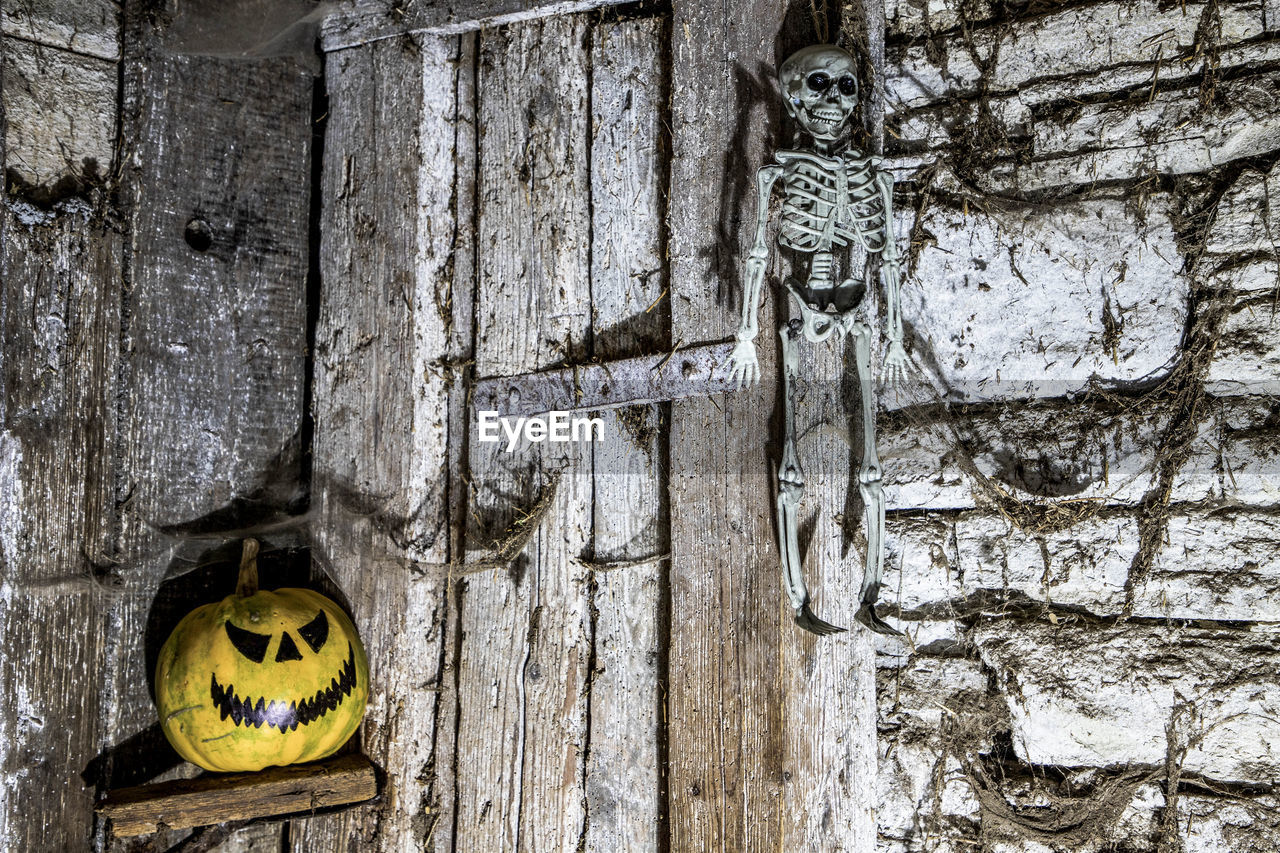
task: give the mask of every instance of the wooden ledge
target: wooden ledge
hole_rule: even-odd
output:
[[[375,768],[368,758],[359,754],[347,754],[308,764],[269,768],[258,772],[227,774],[208,773],[194,779],[169,781],[111,791],[95,808],[110,820],[113,833],[120,837],[153,833],[163,828],[178,829],[316,810],[366,801],[378,794]]]

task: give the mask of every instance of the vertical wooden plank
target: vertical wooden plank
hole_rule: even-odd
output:
[[[663,429],[666,406],[648,405],[604,413],[606,439],[594,444],[592,557],[602,567],[592,573],[594,666],[590,675],[590,723],[585,850],[602,852],[657,850],[661,830],[660,773],[661,768],[659,662],[663,654],[659,634],[667,560],[651,559],[668,551]],[[665,105],[663,22],[661,18],[601,23],[593,30],[591,75],[592,293],[592,356],[608,360],[670,349],[670,311],[663,294],[667,284],[663,239],[665,156],[661,118]]]
[[[255,521],[287,501],[299,484],[301,408],[305,369],[305,289],[308,255],[312,77],[287,59],[248,63],[160,55],[150,62],[137,134],[135,215],[128,334],[130,377],[129,470],[138,483],[132,506],[139,524],[180,527],[230,509],[234,521]]]
[[[822,513],[805,570],[820,614],[852,628],[850,633],[821,641],[795,628],[782,591],[773,517],[776,468],[780,457],[779,425],[771,415],[777,399],[776,317],[789,313],[771,288],[760,315],[759,350],[763,379],[759,387],[707,401],[673,403],[671,438],[672,593],[670,771],[672,849],[731,849],[778,848],[862,850],[874,843],[874,718],[871,643],[850,618],[861,570],[856,545],[844,556],[836,517],[844,513],[850,462],[846,451],[814,442],[801,449],[808,482],[804,510]],[[676,1],[673,8],[673,143],[671,229],[673,337],[687,341],[731,338],[740,316],[742,266],[756,209],[753,175],[778,143],[780,107],[772,77],[777,64],[808,41],[783,30],[784,4],[757,2],[726,8]],[[835,394],[833,407],[816,406],[818,419],[841,415],[841,354],[805,351],[802,356]],[[774,251],[770,279],[786,270]]]
[[[323,170],[322,289],[316,341],[314,491],[318,513],[314,540],[332,564],[334,578],[349,598],[370,657],[371,700],[362,731],[362,747],[386,772],[381,805],[295,823],[290,839],[295,850],[420,850],[436,829],[433,790],[446,584],[441,568],[449,549],[446,490],[449,389],[440,362],[447,350],[449,308],[439,300],[447,291],[454,239],[456,38],[413,40],[405,37],[333,54],[328,59],[329,120]]]
[[[875,849],[877,715],[875,701],[874,635],[855,621],[866,552],[865,517],[861,502],[849,500],[858,493],[857,471],[861,463],[861,414],[852,341],[830,341],[817,345],[802,344],[800,357],[802,380],[796,384],[797,429],[805,431],[797,445],[806,480],[801,522],[812,530],[804,573],[819,616],[849,631],[826,639],[810,635],[785,619],[779,645],[784,727],[781,839],[800,850],[862,851]]]
[[[156,615],[193,606],[174,585],[159,591],[175,553],[203,550],[203,544],[182,545],[183,533],[218,531],[281,517],[300,506],[302,498],[300,437],[305,376],[311,131],[313,77],[291,60],[234,61],[172,56],[161,47],[164,35],[146,10],[134,8],[126,13],[124,139],[129,141],[124,197],[132,212],[123,318],[119,456],[115,498],[122,511],[119,551],[123,591],[107,616],[109,662],[99,706],[104,728],[104,751],[95,765],[105,786],[144,780],[142,770],[160,760],[155,741],[144,734],[157,723],[149,689],[149,659],[164,638],[146,635]]]
[[[8,198],[0,215],[0,331],[5,342],[0,360],[0,657],[0,676],[9,687],[0,694],[0,848],[11,850],[84,849],[92,833],[93,790],[77,776],[98,748],[102,730],[97,714],[99,680],[108,650],[100,616],[113,599],[110,565],[114,522],[113,477],[122,239],[113,222],[81,202],[65,203],[57,212],[42,212]]]
[[[14,34],[62,46],[47,24],[62,9],[33,9],[20,26],[6,7],[0,49],[0,171],[6,178],[0,197],[0,357],[0,661],[0,676],[9,687],[0,694],[0,848],[18,850],[81,849],[90,845],[94,791],[77,776],[98,748],[102,730],[97,714],[99,680],[108,650],[100,616],[110,600],[112,540],[115,517],[113,470],[123,245],[118,219],[100,200],[66,199],[49,211],[38,209],[9,193],[51,176],[48,188],[22,188],[31,197],[62,195],[75,189],[86,162],[66,163],[85,139],[59,122],[47,122],[36,135],[47,150],[21,132],[38,127],[45,108],[93,130],[105,102],[113,130],[117,98],[92,85],[83,93],[67,92],[68,80],[95,64],[115,70],[115,64],[71,55],[54,47],[15,41]],[[33,159],[60,153],[71,175],[36,176],[22,170]],[[24,64],[35,57],[45,63],[48,74],[34,80]],[[94,167],[109,168],[111,146]]]
[[[672,403],[670,500],[672,552],[669,729],[671,850],[777,848],[782,792],[782,721],[777,649],[780,631],[794,630],[783,612],[774,544],[769,414],[776,396],[773,300],[766,298],[758,342],[763,381],[750,392]],[[741,295],[739,266],[749,238],[732,224],[750,221],[754,211],[752,171],[762,163],[772,105],[755,102],[741,62],[767,60],[783,14],[778,3],[752,3],[750,10],[679,1],[673,3],[672,61],[673,67],[670,245],[673,338],[687,342],[730,338],[736,329]]]
[[[474,429],[470,437],[471,511],[478,523],[468,535],[468,548],[536,523],[537,531],[509,569],[471,575],[459,595],[463,641],[458,672],[458,755],[457,850],[563,850],[577,845],[584,828],[585,804],[583,790],[590,629],[586,571],[579,559],[590,535],[590,456],[571,444],[542,444],[507,453],[504,443],[479,443]],[[479,376],[516,374],[585,355],[590,320],[587,131],[587,56],[583,48],[584,20],[565,16],[482,33],[478,87],[479,106],[478,263],[475,369]],[[550,507],[539,518],[521,517],[558,475],[560,480]]]

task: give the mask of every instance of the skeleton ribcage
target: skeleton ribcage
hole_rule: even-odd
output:
[[[830,250],[834,246],[845,246],[854,240],[871,253],[879,253],[885,246],[885,218],[872,158],[849,159],[829,158],[806,151],[784,150],[776,153],[777,162],[784,167],[782,179],[784,199],[779,241],[784,246],[807,253]]]

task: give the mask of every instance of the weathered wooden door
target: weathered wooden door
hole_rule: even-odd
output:
[[[754,214],[749,189],[777,116],[767,78],[777,60],[814,36],[786,28],[783,3],[744,3],[722,8],[681,2],[581,11],[531,7],[473,33],[446,21],[405,36],[403,24],[359,21],[330,26],[325,40],[329,112],[324,157],[320,319],[316,335],[315,442],[316,534],[369,637],[379,690],[364,730],[364,748],[387,769],[388,792],[381,808],[297,823],[291,838],[300,850],[347,843],[392,848],[428,840],[434,849],[478,850],[815,849],[869,850],[874,844],[874,689],[870,641],[858,631],[826,644],[797,631],[785,615],[776,575],[769,445],[773,383],[747,393],[638,404],[603,412],[604,437],[592,443],[525,444],[517,450],[479,440],[469,380],[513,376],[508,413],[541,369],[648,355],[656,367],[677,347],[729,338],[736,324],[741,222]],[[831,616],[851,625],[861,565],[841,558],[834,519],[843,510],[848,464],[810,489],[825,521],[814,538],[816,587]]]

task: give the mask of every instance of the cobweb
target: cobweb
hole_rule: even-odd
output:
[[[345,4],[304,0],[193,0],[179,4],[165,45],[174,54],[235,59],[257,59],[271,57],[291,57],[313,74],[320,74],[321,66],[317,45],[320,26],[326,17],[340,9]]]

